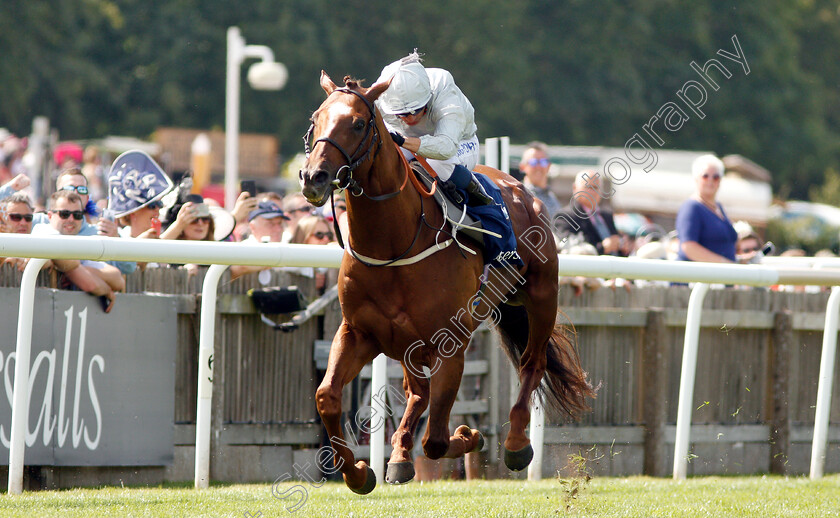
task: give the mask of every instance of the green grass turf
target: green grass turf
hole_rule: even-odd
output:
[[[200,491],[185,487],[75,489],[71,490],[27,492],[21,495],[0,495],[0,516],[42,517],[254,517],[365,517],[546,517],[569,516],[640,517],[825,517],[840,515],[840,475],[834,474],[815,482],[803,477],[758,476],[752,477],[696,477],[683,482],[645,477],[578,479],[550,479],[537,482],[517,481],[447,481],[390,486],[380,483],[370,495],[354,495],[343,484],[328,483],[316,488],[304,482],[278,484],[272,493],[272,485],[240,485],[216,486]],[[289,510],[297,503],[301,505],[295,510]],[[290,496],[284,500],[276,496]]]

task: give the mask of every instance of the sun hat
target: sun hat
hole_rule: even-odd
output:
[[[146,152],[133,150],[119,155],[112,165],[108,175],[108,208],[113,211],[115,217],[123,217],[161,199],[174,188],[173,182],[153,159]]]

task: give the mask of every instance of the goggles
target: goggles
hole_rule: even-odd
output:
[[[423,106],[423,107],[410,111],[402,113],[395,115],[399,118],[405,118],[411,116],[415,116],[425,111],[427,106]]]

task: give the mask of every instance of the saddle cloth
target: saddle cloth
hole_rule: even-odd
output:
[[[516,249],[516,239],[505,203],[502,198],[500,189],[487,177],[479,173],[473,173],[487,193],[495,200],[497,204],[480,206],[457,205],[444,195],[441,189],[435,189],[434,199],[441,206],[445,219],[451,224],[453,237],[457,241],[457,233],[463,233],[484,246],[484,264],[501,267],[503,262],[516,266],[524,265]],[[430,189],[436,180],[416,161],[411,161],[411,168],[426,188]],[[462,198],[467,199],[468,195],[461,191]],[[466,247],[461,245],[462,250]]]

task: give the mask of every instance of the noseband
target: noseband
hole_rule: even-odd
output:
[[[312,142],[312,148],[320,142],[329,143],[343,155],[347,163],[339,168],[336,174],[336,179],[332,182],[336,190],[349,190],[353,195],[358,196],[364,194],[363,188],[353,177],[353,173],[358,166],[368,160],[375,146],[374,159],[382,146],[382,141],[375,123],[375,112],[372,103],[359,92],[346,88],[338,88],[332,92],[340,92],[348,93],[357,96],[364,102],[370,113],[370,117],[366,125],[365,134],[356,149],[351,156],[338,142],[328,137],[322,137]],[[308,159],[311,151],[309,143],[314,129],[314,121],[308,129],[303,138],[305,147],[305,153]],[[398,192],[383,196],[369,199],[385,199],[395,196]],[[367,148],[363,151],[364,146],[370,135],[370,139]],[[346,170],[346,174],[342,175]]]

